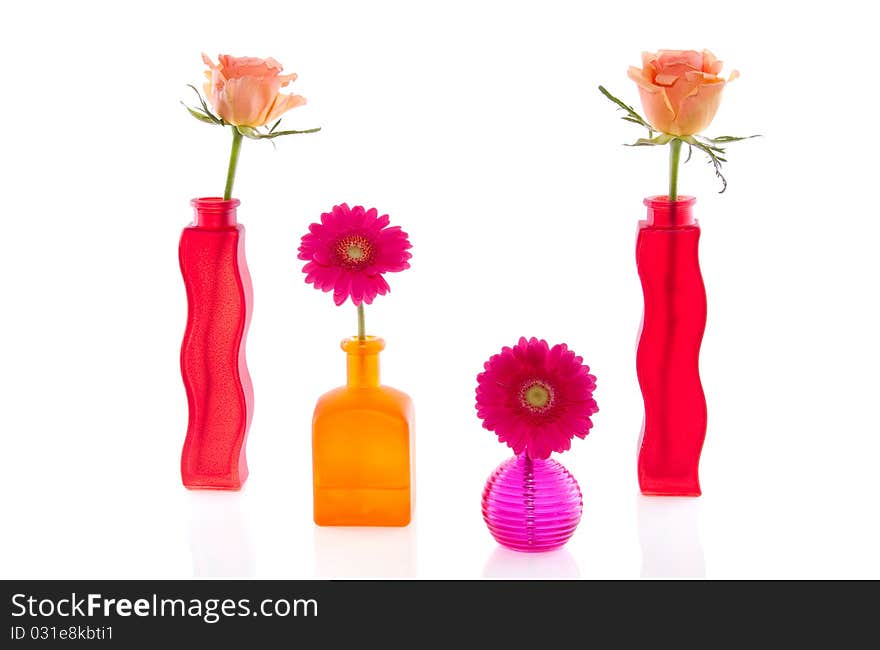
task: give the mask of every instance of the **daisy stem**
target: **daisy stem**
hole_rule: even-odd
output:
[[[363,302],[357,306],[358,320],[358,339],[362,341],[365,340],[365,318]]]
[[[223,196],[224,200],[230,200],[232,197],[232,190],[235,178],[236,170],[243,136],[234,125],[231,127],[233,135],[232,147],[230,157],[224,194]]]
[[[680,156],[682,144],[680,139],[676,138],[670,141],[670,158],[669,187],[668,197],[670,201],[676,201],[678,194],[677,188]]]

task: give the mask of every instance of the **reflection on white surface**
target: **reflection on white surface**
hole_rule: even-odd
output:
[[[637,508],[639,536],[642,555],[641,578],[704,578],[706,574],[704,554],[699,533],[699,524],[701,503],[699,498],[685,497],[660,497],[639,495]]]
[[[208,490],[189,491],[189,535],[193,564],[194,577],[252,577],[254,573],[254,562],[253,553],[243,513],[241,492],[232,492]]]
[[[498,546],[488,559],[483,571],[483,577],[491,579],[578,579],[580,575],[579,567],[571,554],[564,547],[553,551],[541,553],[529,553],[519,552]]]
[[[318,578],[410,578],[416,576],[416,523],[403,527],[350,527],[314,526],[315,573]]]

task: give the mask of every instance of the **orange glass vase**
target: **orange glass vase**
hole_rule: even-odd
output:
[[[319,398],[313,417],[313,474],[314,520],[316,524],[326,526],[405,526],[409,524],[412,512],[414,411],[412,400],[404,392],[379,384],[379,354],[386,344],[381,338],[367,337],[362,340],[353,337],[343,340],[341,346],[347,355],[347,385],[330,391]]]

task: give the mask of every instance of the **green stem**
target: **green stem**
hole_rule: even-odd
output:
[[[668,195],[670,201],[676,201],[678,194],[677,188],[680,156],[682,144],[680,139],[676,138],[670,141],[670,161],[669,184],[669,191]]]
[[[223,199],[228,200],[232,198],[232,192],[243,136],[237,129],[235,125],[231,126],[233,136],[232,147],[230,157]]]
[[[357,306],[358,320],[358,339],[362,341],[366,339],[365,330],[365,318],[363,302]]]

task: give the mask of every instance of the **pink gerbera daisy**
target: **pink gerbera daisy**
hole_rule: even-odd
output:
[[[589,373],[589,367],[563,343],[550,347],[545,340],[521,338],[516,346],[504,348],[485,363],[485,370],[477,376],[476,408],[485,428],[496,433],[500,441],[504,442],[518,454],[525,452],[531,459],[547,459],[553,451],[560,452],[570,449],[572,437],[584,438],[593,426],[590,416],[599,410],[592,395],[596,385],[594,376]]]
[[[307,274],[305,281],[326,292],[333,291],[335,304],[340,305],[349,297],[357,307],[363,303],[370,304],[377,295],[389,293],[390,289],[382,274],[388,272],[397,272],[409,268],[411,255],[408,250],[411,246],[407,235],[399,226],[389,227],[389,216],[379,216],[375,208],[366,210],[361,206],[349,207],[344,203],[333,207],[331,212],[321,214],[321,223],[312,223],[307,234],[302,237],[298,258],[306,261],[302,271]]]

